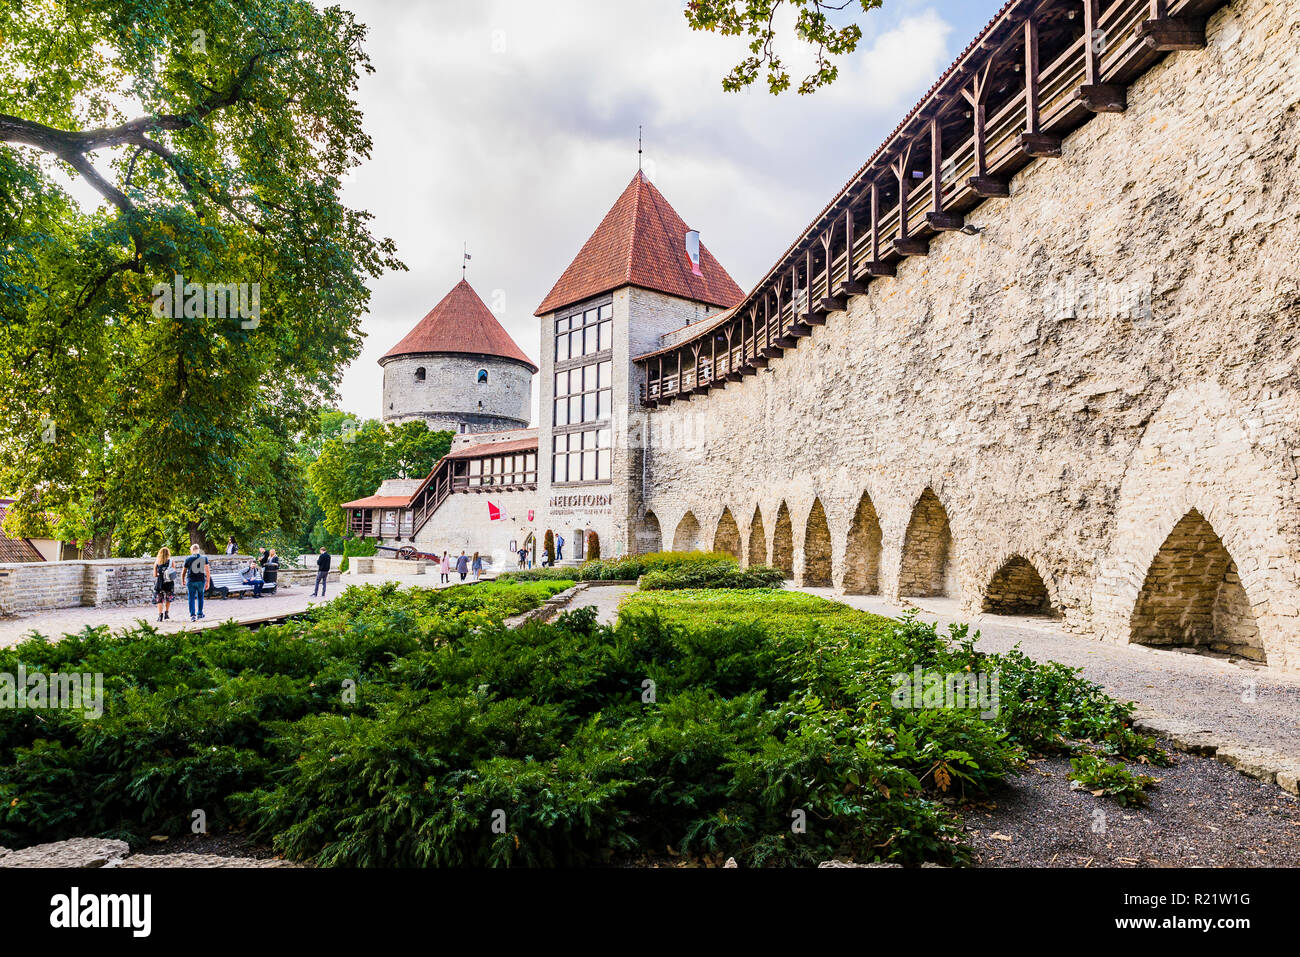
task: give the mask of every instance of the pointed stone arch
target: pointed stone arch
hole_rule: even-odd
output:
[[[845,562],[844,591],[849,594],[878,594],[883,534],[878,514],[868,493],[864,492],[860,499],[848,532]]]
[[[741,540],[739,528],[729,508],[724,507],[715,532],[712,548],[713,552],[722,552],[730,555],[739,561],[741,557]]]
[[[803,540],[804,567],[802,584],[811,587],[831,587],[833,583],[832,566],[832,548],[829,527],[825,511],[819,498],[814,500],[805,525]]]
[[[794,547],[792,521],[789,508],[783,500],[778,511],[773,536],[772,552],[770,562],[773,566],[781,570],[786,578],[794,578]]]
[[[955,576],[955,550],[948,513],[932,488],[926,487],[914,506],[904,539],[899,571],[898,592],[899,596],[920,597],[956,596],[957,591]]]
[[[652,554],[662,550],[662,531],[656,515],[652,511],[648,511],[638,524],[635,536],[635,546],[638,554]]]
[[[982,612],[997,614],[1059,617],[1059,611],[1055,607],[1050,593],[1044,579],[1032,562],[1022,555],[1014,554],[1001,563],[986,587],[982,601]]]
[[[756,506],[750,526],[747,554],[748,566],[768,564],[766,532],[760,507]]]
[[[1264,663],[1266,654],[1255,616],[1231,555],[1207,519],[1194,507],[1175,524],[1152,561],[1130,619],[1130,641],[1140,644],[1220,654],[1237,655]]]
[[[673,536],[673,551],[696,551],[700,549],[701,533],[699,522],[691,511],[687,511],[678,524]]]

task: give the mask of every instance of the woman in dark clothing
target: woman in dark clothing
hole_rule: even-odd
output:
[[[170,553],[168,548],[162,546],[157,555],[154,567],[154,602],[157,606],[158,616],[158,621],[169,620],[169,612],[174,593],[174,582],[172,578]]]
[[[464,581],[469,569],[469,560],[463,550],[456,562],[456,569],[460,576],[461,581]]]

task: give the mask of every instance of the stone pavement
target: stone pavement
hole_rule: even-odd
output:
[[[1019,643],[1021,651],[1037,660],[1053,660],[1081,669],[1085,677],[1101,685],[1114,698],[1138,703],[1134,724],[1150,733],[1164,734],[1185,750],[1212,755],[1247,774],[1277,783],[1293,793],[1300,793],[1300,675],[1281,674],[1261,668],[1188,653],[1104,642],[1063,633],[1051,619],[984,614],[962,615],[954,599],[916,598],[919,618],[944,628],[951,622],[964,622],[980,634],[977,648],[992,652],[1007,651]],[[876,596],[841,595],[824,588],[800,589],[871,612],[895,618],[905,610]]]
[[[390,582],[422,587],[440,587],[437,574],[396,575],[390,574],[353,575],[345,573],[337,584],[331,582],[327,598],[313,598],[304,584],[285,589],[274,595],[256,599],[251,597],[205,600],[206,619],[191,624],[184,594],[171,604],[171,619],[158,624],[156,606],[149,604],[65,608],[9,618],[0,618],[0,647],[10,647],[36,631],[50,638],[78,632],[87,627],[107,625],[116,630],[133,627],[140,619],[162,631],[210,628],[231,620],[241,622],[302,612],[313,606],[327,602],[353,584],[379,584]],[[459,577],[453,573],[451,584],[459,584]]]

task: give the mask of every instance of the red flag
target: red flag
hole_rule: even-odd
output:
[[[505,509],[496,505],[488,500],[489,521],[498,521],[503,520],[509,517]]]

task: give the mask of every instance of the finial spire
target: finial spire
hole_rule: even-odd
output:
[[[471,256],[467,251],[467,243],[463,243],[462,277],[462,281],[466,279],[467,263],[471,260]]]
[[[638,170],[642,172],[642,155],[643,151],[642,144],[642,126],[638,125]]]

